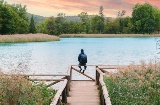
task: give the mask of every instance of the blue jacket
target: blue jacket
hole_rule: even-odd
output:
[[[80,53],[78,57],[78,60],[80,63],[84,64],[84,63],[87,63],[87,55],[82,52]],[[83,58],[83,61],[82,58]],[[84,57],[84,58],[83,57]]]

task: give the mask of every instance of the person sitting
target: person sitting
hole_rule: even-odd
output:
[[[78,67],[80,68],[80,72],[82,70],[81,66],[85,66],[84,67],[83,74],[87,67],[86,65],[87,61],[87,55],[85,54],[83,49],[81,49],[81,52],[78,57],[79,64]]]

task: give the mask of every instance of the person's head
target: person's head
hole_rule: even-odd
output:
[[[84,51],[85,50],[81,49],[81,53],[84,53]]]

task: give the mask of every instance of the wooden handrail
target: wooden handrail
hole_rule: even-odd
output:
[[[31,81],[63,81],[65,79],[28,79]]]
[[[97,66],[96,67],[96,84],[99,85],[100,91],[100,95],[101,105],[111,105],[111,103],[108,93],[107,88],[104,82],[103,77],[105,74],[106,73],[103,73],[101,69]]]
[[[110,99],[106,85],[104,82],[103,78],[103,74],[100,74],[100,79],[99,80],[101,85],[102,91],[104,97],[105,105],[112,105]],[[103,100],[102,99],[102,101],[103,101]]]
[[[1,76],[27,76],[25,77],[32,76],[68,76],[68,74],[2,74],[4,75],[0,75]]]
[[[120,66],[118,65],[85,65],[88,66],[96,66],[94,67],[99,66]],[[70,65],[73,66],[79,66],[77,65]]]
[[[94,81],[96,80],[91,77],[81,72],[77,69],[72,67],[72,69],[85,76]]]
[[[65,89],[67,84],[67,79],[65,79],[60,89],[59,89],[54,97],[54,98],[51,103],[50,105],[57,105],[59,100],[62,93]],[[63,96],[66,98],[68,96]],[[63,100],[63,99],[62,98],[62,100]],[[65,101],[66,101],[66,100],[65,99]]]

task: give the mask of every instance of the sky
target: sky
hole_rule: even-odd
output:
[[[146,2],[147,2],[153,5],[154,6],[158,6],[156,7],[160,8],[160,0],[5,0],[7,3],[12,4],[19,4],[26,5],[27,7],[27,12],[38,15],[47,17],[54,16],[56,17],[58,13],[65,13],[66,16],[76,16],[82,12],[87,12],[88,15],[95,15],[99,14],[99,10],[100,6],[103,6],[103,12],[106,17],[116,17],[119,10],[120,11],[125,10],[126,12],[126,16],[131,16],[132,10],[135,5],[135,4],[139,3],[142,4]]]

